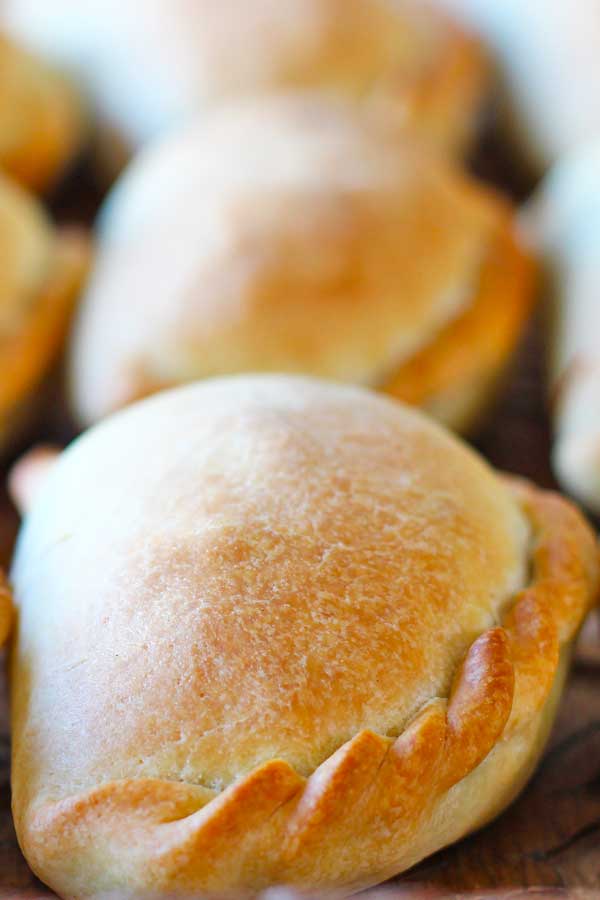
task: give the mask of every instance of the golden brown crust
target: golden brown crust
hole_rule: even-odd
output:
[[[499,741],[507,742],[538,714],[548,700],[557,670],[559,646],[571,642],[598,590],[598,558],[592,533],[578,513],[565,500],[510,479],[509,483],[531,519],[534,530],[533,572],[531,584],[518,594],[501,627],[490,628],[475,641],[458,671],[448,702],[434,698],[396,740],[365,730],[341,747],[306,779],[296,774],[288,764],[277,760],[264,764],[218,795],[191,785],[146,780],[114,782],[40,810],[26,828],[23,846],[43,877],[60,886],[64,871],[66,841],[75,854],[89,852],[100,835],[102,848],[115,833],[113,865],[122,836],[142,847],[148,888],[179,891],[232,889],[236,876],[229,882],[233,854],[242,870],[255,869],[255,881],[244,886],[258,888],[271,881],[327,886],[345,883],[353,871],[346,850],[351,839],[355,849],[372,846],[374,828],[378,839],[386,833],[388,842],[409,843],[438,798],[473,771]],[[263,838],[271,857],[249,863],[250,852],[260,852]],[[360,872],[365,883],[377,879],[377,871]],[[274,821],[278,827],[277,840],[268,831]]]
[[[13,427],[17,424],[22,409],[48,372],[63,345],[74,306],[89,266],[90,249],[88,237],[78,230],[65,230],[57,236],[46,281],[37,297],[31,298],[17,330],[0,338],[0,362],[3,374],[0,384],[0,441],[5,442],[10,439]]]
[[[122,889],[194,894],[203,891],[224,894],[236,888],[257,889],[272,883],[289,882],[310,887],[354,889],[401,870],[449,840],[455,840],[507,804],[529,772],[543,741],[561,682],[565,652],[597,595],[599,578],[597,548],[593,534],[578,512],[563,499],[509,478],[501,488],[513,496],[531,525],[530,583],[497,609],[499,622],[484,629],[465,649],[446,698],[429,694],[409,722],[381,734],[364,727],[310,771],[301,773],[284,759],[268,759],[221,790],[176,778],[128,778],[109,780],[65,796],[56,755],[52,764],[52,783],[35,803],[38,759],[24,760],[22,719],[26,707],[17,678],[28,679],[28,665],[15,673],[16,702],[15,813],[20,841],[35,871],[57,890],[75,897]],[[217,562],[231,574],[248,553],[238,540],[228,548],[219,544],[203,562],[203,570]],[[127,414],[137,437],[144,444],[143,416],[193,395],[190,388]],[[279,472],[290,443],[310,453],[309,428],[298,446],[284,432],[280,408],[273,424],[276,429]],[[116,426],[126,447],[122,416],[98,430],[109,447]],[[247,646],[246,691],[259,683]],[[361,460],[369,443],[372,421],[361,420]],[[411,416],[415,457],[422,460],[418,421]],[[244,466],[243,442],[231,436],[239,468]],[[486,767],[485,790],[471,786],[481,768]],[[319,414],[309,407],[296,410],[299,422]],[[392,408],[385,400],[372,398],[379,415]],[[463,477],[479,478],[465,455]],[[294,456],[301,481],[307,478],[300,457]],[[448,466],[453,466],[451,445],[443,444]],[[229,627],[222,624],[218,646],[223,646]],[[246,408],[244,428],[257,425]],[[182,604],[182,573],[180,569],[176,587]],[[230,413],[223,411],[228,430],[234,428]],[[433,579],[432,562],[419,561]],[[267,443],[261,443],[261,456],[270,459]],[[441,440],[440,433],[431,431],[427,442]],[[264,488],[260,485],[261,509],[265,515]],[[207,397],[192,391],[200,407]],[[391,446],[390,455],[398,460],[401,450]],[[459,530],[464,542],[467,534],[466,520]],[[222,668],[221,687],[227,694],[226,677]],[[49,510],[53,505],[51,492],[44,497]],[[79,687],[81,722],[86,721]],[[341,445],[327,443],[338,457]],[[329,423],[335,414],[329,406],[325,415]],[[276,545],[269,539],[270,554],[276,556]],[[448,538],[456,554],[459,540]],[[103,607],[105,616],[114,615],[114,608]],[[342,488],[344,465],[335,489]],[[309,510],[301,514],[316,526]],[[129,617],[125,626],[132,630],[136,622]]]
[[[431,344],[402,365],[400,370],[378,388],[410,404],[420,406],[448,424],[462,431],[470,427],[483,405],[482,400],[502,375],[521,336],[532,309],[536,291],[536,266],[533,259],[516,237],[513,223],[507,218],[505,227],[499,234],[482,266],[475,298],[467,310],[443,330]],[[474,384],[478,392],[472,399],[469,391]]]
[[[507,727],[509,735],[529,717],[536,714],[547,700],[557,669],[560,650],[574,640],[586,614],[597,600],[598,586],[598,548],[592,531],[575,507],[557,494],[535,490],[526,482],[510,478],[509,484],[519,499],[533,526],[535,536],[532,557],[533,578],[529,587],[519,593],[505,620],[505,627],[510,637],[515,675],[515,699]]]
[[[0,166],[14,178],[31,189],[41,191],[53,184],[81,149],[85,134],[84,114],[81,101],[73,88],[63,76],[49,68],[0,34],[0,87],[2,91],[0,102]]]
[[[463,447],[415,413],[383,397],[350,388],[273,376],[207,381],[159,396],[113,419],[77,443],[48,478],[48,490],[63,486],[49,506],[45,487],[26,522],[21,547],[24,631],[20,644],[38,679],[61,697],[62,728],[37,705],[44,698],[21,677],[26,694],[17,706],[35,721],[36,750],[27,757],[39,771],[26,779],[32,788],[50,760],[57,735],[62,742],[82,715],[99,724],[69,737],[55,761],[63,773],[57,780],[73,793],[96,783],[100,772],[105,780],[136,776],[189,777],[208,786],[232,782],[262,761],[280,754],[304,774],[365,726],[384,733],[403,727],[430,694],[448,690],[454,667],[475,636],[493,623],[504,601],[523,583],[527,527],[519,510],[486,467]],[[157,708],[150,728],[128,699],[150,689],[145,662],[125,636],[152,630],[152,693],[167,694],[178,684],[176,705]],[[87,616],[97,622],[88,631],[69,615],[66,631],[55,617],[40,629],[49,582],[69,607],[85,594]],[[113,685],[119,682],[124,714],[119,722],[112,714]],[[119,504],[119,529],[99,524]],[[55,549],[49,558],[38,550],[43,533]],[[440,640],[438,626],[450,619],[454,626]],[[92,689],[79,699],[80,684],[89,677]],[[154,448],[140,467],[139,446]],[[66,664],[56,673],[51,661],[55,652]],[[107,741],[98,745],[93,735],[101,725]],[[135,485],[138,502],[123,505]],[[238,685],[250,680],[255,689],[241,692]],[[253,729],[233,726],[256,719]],[[356,647],[371,648],[356,659]],[[187,439],[177,440],[184,422]]]

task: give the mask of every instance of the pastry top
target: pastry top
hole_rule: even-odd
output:
[[[2,274],[0,281],[0,352],[3,341],[10,340],[20,329],[31,311],[31,305],[36,300],[47,281],[51,268],[54,263],[55,239],[54,231],[41,206],[19,186],[0,174],[0,270]]]
[[[430,698],[448,695],[456,669],[473,640],[495,623],[527,577],[529,529],[513,494],[471,450],[419,414],[395,402],[358,389],[281,376],[250,376],[209,381],[158,395],[107,420],[75,442],[52,469],[24,525],[12,574],[20,613],[15,711],[19,740],[14,762],[17,801],[49,802],[115,779],[149,777],[221,789],[269,759],[280,758],[307,776],[338,747],[363,729],[397,736]]]
[[[386,113],[405,125],[415,123],[424,133],[446,145],[461,144],[472,127],[485,80],[485,67],[478,45],[437,10],[416,0],[254,0],[250,4],[232,0],[147,0],[142,4],[124,4],[114,0],[89,0],[84,4],[74,4],[68,0],[50,0],[41,16],[37,0],[5,0],[3,18],[9,28],[38,47],[75,67],[87,82],[104,115],[135,144],[153,137],[193,110],[203,109],[224,99],[269,90],[317,87],[355,99],[384,105]]]
[[[491,244],[512,225],[510,211],[503,201],[409,140],[398,143],[394,134],[355,107],[311,94],[247,101],[221,110],[142,153],[117,185],[102,215],[97,262],[73,344],[72,387],[78,414],[89,422],[159,386],[206,376],[256,370],[301,372],[374,386],[386,381],[404,360],[424,347],[472,302]]]
[[[62,75],[0,33],[0,167],[21,182],[36,190],[47,188],[57,179],[81,147],[86,130],[82,103],[73,87]]]

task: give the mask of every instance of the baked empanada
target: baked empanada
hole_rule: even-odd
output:
[[[477,128],[480,107],[486,85],[487,68],[478,43],[430,5],[414,0],[146,0],[140,3],[99,0],[76,3],[71,0],[44,0],[42,9],[38,0],[4,0],[2,18],[9,29],[76,71],[109,130],[118,133],[130,147],[135,147],[197,111],[222,102],[227,98],[275,90],[318,88],[376,109],[387,121],[414,128],[436,144],[452,151],[463,150]]]
[[[34,872],[64,898],[233,897],[279,883],[347,893],[397,873],[493,817],[515,796],[531,773],[553,721],[574,637],[598,591],[598,558],[594,536],[578,512],[560,497],[496,474],[467,447],[411,408],[364,390],[291,376],[248,376],[208,381],[155,396],[107,420],[77,440],[49,471],[24,522],[12,573],[19,622],[12,654],[13,808],[19,841]]]
[[[468,426],[486,403],[522,331],[532,300],[532,264],[517,234],[509,204],[438,157],[425,152],[421,144],[401,141],[351,106],[310,94],[253,100],[221,110],[144,152],[131,166],[113,192],[101,216],[97,262],[79,316],[72,347],[71,389],[77,414],[86,424],[161,387],[208,376],[258,370],[306,373],[379,388],[421,406],[456,428]]]
[[[89,251],[87,239],[77,231],[55,229],[36,200],[15,183],[0,174],[0,371],[0,450],[6,449],[7,443],[27,418],[32,400],[62,347],[73,306],[87,268]]]
[[[50,187],[63,173],[80,151],[86,134],[85,116],[82,104],[75,90],[65,77],[0,34],[0,168],[28,187],[38,191]]]

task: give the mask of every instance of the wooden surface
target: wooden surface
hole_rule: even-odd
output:
[[[600,666],[594,664],[596,632],[589,632],[587,652],[574,669],[548,749],[536,775],[520,798],[493,825],[435,856],[389,886],[393,898],[446,898],[468,896],[474,898],[500,897],[506,900],[528,897],[570,900],[600,897]],[[529,477],[544,486],[554,486],[548,462],[549,436],[543,389],[543,352],[540,321],[533,323],[498,405],[475,443],[495,466]],[[0,899],[29,900],[51,896],[32,876],[18,850],[11,822],[9,791],[9,742],[6,713],[5,686],[2,682],[0,690]],[[86,181],[79,178],[58,205],[61,218],[72,218],[84,208],[88,217],[97,202]],[[0,559],[8,560],[17,522],[16,515],[0,490]],[[59,401],[49,401],[38,438],[68,436],[70,428],[61,413]],[[506,161],[495,158],[492,167],[485,152],[478,168],[502,183],[507,180]],[[525,189],[509,174],[520,195]]]

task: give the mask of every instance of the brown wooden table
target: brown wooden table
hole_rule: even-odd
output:
[[[548,749],[536,775],[520,798],[493,824],[455,846],[441,852],[389,886],[393,897],[407,898],[500,897],[506,900],[527,897],[578,900],[600,897],[600,666],[594,663],[594,633],[591,651],[575,666]],[[535,320],[519,354],[513,372],[498,403],[475,443],[495,466],[529,477],[547,488],[554,485],[548,462],[549,434],[543,387],[543,346],[540,321]],[[10,815],[9,752],[5,684],[0,684],[0,899],[29,900],[51,896],[32,876],[17,847]],[[85,176],[79,176],[57,206],[61,218],[81,218],[82,209],[88,219],[98,200]],[[525,182],[514,178],[511,160],[486,153],[485,146],[477,167],[498,182],[512,184],[517,194],[523,194]],[[0,559],[7,561],[17,525],[17,516],[0,487]],[[37,438],[67,436],[70,429],[57,401],[49,406]]]

